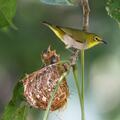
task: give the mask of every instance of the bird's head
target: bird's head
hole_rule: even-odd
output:
[[[87,48],[90,48],[95,46],[101,43],[107,44],[107,42],[105,41],[99,36],[93,33],[89,33],[91,34],[88,34],[87,41]]]
[[[51,50],[50,45],[47,50],[46,48],[42,53],[41,57],[42,61],[45,65],[48,65],[56,63],[60,61],[60,57],[56,52],[55,50]]]

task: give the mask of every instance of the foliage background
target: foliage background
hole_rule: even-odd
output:
[[[54,50],[55,48],[61,56],[63,60],[68,59],[70,52],[64,48],[64,44],[60,42],[52,32],[47,28],[41,24],[41,21],[45,20],[55,24],[77,28],[79,29],[82,28],[82,12],[79,7],[53,6],[41,4],[39,0],[17,0],[17,12],[13,21],[19,30],[15,30],[11,28],[2,30],[0,32],[0,114],[1,116],[5,106],[11,98],[13,88],[14,88],[16,82],[26,73],[30,73],[38,69],[40,69],[41,65],[40,55],[42,51],[48,47],[50,44]],[[119,49],[120,40],[119,42],[120,34],[120,30],[117,23],[112,19],[108,15],[107,11],[105,10],[106,2],[103,0],[99,1],[93,0],[89,0],[91,10],[90,17],[90,26],[89,31],[94,32],[100,35],[108,42],[108,46],[100,45],[86,51],[85,56],[85,83],[86,93],[85,100],[86,116],[87,120],[120,120],[120,96],[119,92],[120,88],[120,56]],[[75,86],[72,80],[73,78],[71,73],[68,77],[68,82],[70,90],[70,96],[67,103],[66,107],[59,111],[50,114],[50,120],[56,120],[60,119],[65,120],[71,120],[74,118],[76,120],[80,119],[80,113],[79,102],[77,94],[75,88]],[[28,115],[28,120],[40,119],[42,114],[40,111],[31,109]]]

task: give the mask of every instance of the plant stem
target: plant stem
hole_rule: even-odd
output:
[[[90,11],[89,4],[88,0],[80,0],[83,10],[83,31],[88,31],[89,23],[89,13]],[[82,75],[81,73],[82,81],[82,89],[81,93],[82,99],[81,109],[82,111],[81,110],[82,114],[82,120],[85,120],[85,115],[84,100],[84,49],[82,49],[81,52],[81,69],[82,73],[81,71]]]
[[[52,91],[50,99],[48,103],[47,109],[46,109],[43,120],[47,120],[48,118],[49,113],[53,100],[56,93],[58,89],[60,84],[64,78],[68,73],[68,71],[66,72],[64,72],[58,81],[56,85],[54,90]]]
[[[84,49],[82,49],[81,52],[81,74],[82,72],[81,76],[82,80],[82,85],[81,96],[82,98],[81,103],[81,107],[82,117],[81,115],[82,119],[83,120],[85,120],[85,114],[84,101]]]
[[[78,75],[78,70],[76,65],[73,65],[73,73],[76,86],[79,98],[80,105],[80,109],[82,105],[82,98],[80,90],[79,82]],[[81,109],[81,111],[82,111],[82,110]]]

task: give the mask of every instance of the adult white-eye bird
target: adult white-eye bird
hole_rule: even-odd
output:
[[[79,50],[83,49],[87,49],[92,47],[101,43],[105,43],[106,45],[106,42],[101,39],[102,38],[97,35],[93,33],[84,32],[84,31],[72,28],[57,26],[49,23],[45,21],[43,22],[42,23],[51,29],[56,35],[66,46],[66,48],[72,48],[81,49]]]

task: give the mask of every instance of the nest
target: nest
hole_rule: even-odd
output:
[[[28,103],[35,108],[44,109],[46,109],[51,96],[51,93],[54,89],[56,85],[62,74],[68,70],[68,66],[66,62],[66,64],[58,63],[59,61],[60,63],[60,59],[59,55],[56,54],[56,51],[51,51],[49,46],[49,48],[45,51],[44,51],[42,55],[42,60],[45,66],[46,67],[41,68],[41,69],[30,74],[29,75],[27,74],[25,78],[23,78],[24,94],[25,97]],[[51,108],[50,110],[53,111],[58,109],[64,106],[67,101],[67,99],[69,95],[69,91],[67,83],[65,78],[64,78],[59,87],[55,95],[52,103]]]
[[[62,64],[54,64],[47,66],[26,76],[22,81],[23,81],[24,91],[24,95],[28,103],[35,108],[44,109],[46,109],[48,105],[49,100],[51,96],[51,93],[54,89],[57,83],[60,78],[62,73],[65,72],[66,68],[65,68],[66,66]],[[69,95],[69,91],[67,83],[65,77],[64,79],[61,83],[54,97],[51,107],[51,111],[57,110],[58,109],[64,106],[67,101],[67,99]]]

